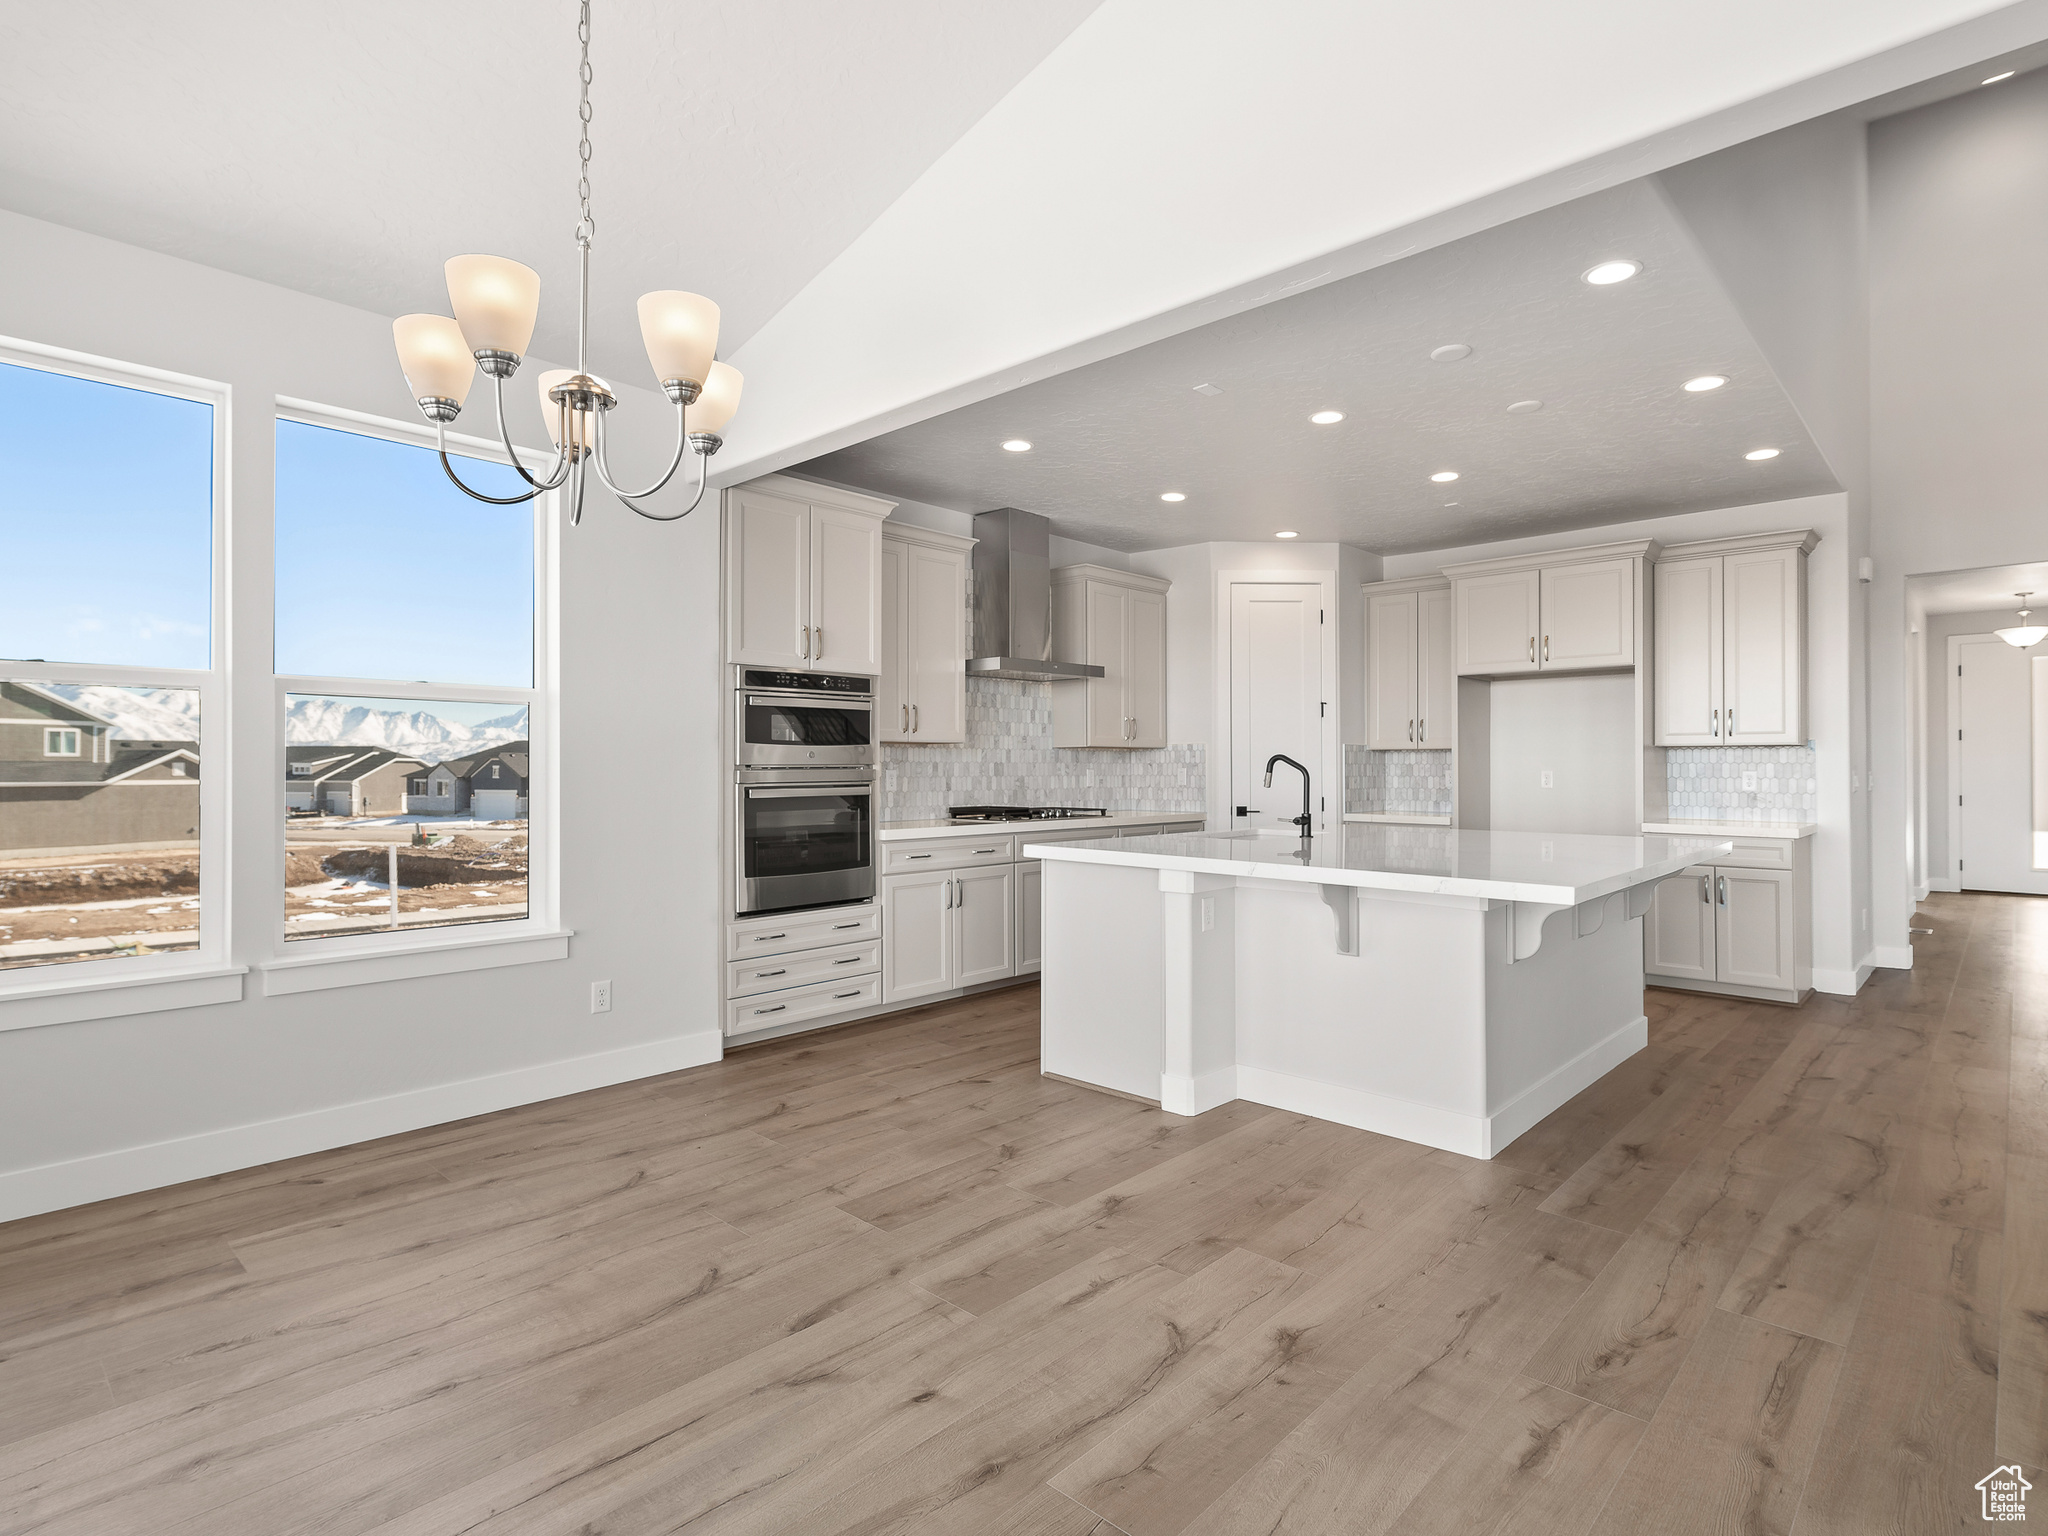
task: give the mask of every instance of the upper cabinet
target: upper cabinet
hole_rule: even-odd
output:
[[[894,503],[781,476],[769,476],[725,492],[727,651],[730,662],[779,669],[875,674],[881,669],[881,525]]]
[[[1809,529],[1714,541],[1667,547],[1655,569],[1655,743],[1660,746],[1801,745],[1807,738],[1805,711],[1806,557],[1819,538]]]
[[[1166,594],[1171,584],[1164,579],[1093,565],[1074,565],[1053,571],[1053,649],[1059,658],[1103,666],[1105,677],[1056,682],[1052,688],[1054,746],[1060,747],[1160,748],[1166,746]]]
[[[956,743],[965,741],[965,662],[967,658],[967,579],[973,539],[924,529],[884,524],[881,541],[881,665],[876,707],[882,742]]]
[[[1612,670],[1637,666],[1646,566],[1656,546],[1646,541],[1633,541],[1531,556],[1502,558],[1443,567],[1451,585],[1456,674],[1492,677],[1551,672]]]
[[[1367,746],[1374,749],[1449,748],[1453,743],[1456,687],[1452,594],[1449,584],[1438,579],[1374,584],[1366,586],[1367,664]]]

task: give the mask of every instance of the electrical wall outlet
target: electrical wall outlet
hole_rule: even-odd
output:
[[[1211,896],[1204,896],[1200,902],[1200,927],[1203,932],[1213,931],[1215,924],[1215,898]]]
[[[1547,789],[1554,787],[1553,770],[1545,769],[1540,772],[1540,786]]]
[[[1747,771],[1742,774],[1742,790],[1754,792],[1759,788],[1759,775],[1753,771]]]
[[[611,1012],[612,1002],[612,984],[610,979],[591,983],[590,1010],[594,1014]]]

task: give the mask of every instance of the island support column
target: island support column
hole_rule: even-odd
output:
[[[1157,875],[1162,909],[1162,1045],[1159,1096],[1162,1108],[1178,1115],[1197,1115],[1238,1098],[1236,1023],[1236,878],[1162,869]]]

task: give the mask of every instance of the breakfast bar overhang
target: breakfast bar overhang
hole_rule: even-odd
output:
[[[1060,1077],[1147,1100],[1187,1116],[1239,1098],[1485,1159],[1647,1044],[1640,920],[1656,883],[1733,846],[1709,837],[1525,833],[1354,823],[1312,840],[1249,831],[1044,845],[1026,851],[1043,862],[1042,1070]]]

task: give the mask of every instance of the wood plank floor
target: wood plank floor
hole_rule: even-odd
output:
[[[0,1227],[0,1530],[14,1536],[880,1532],[1162,1536],[1289,1533],[1913,1535],[1979,1526],[1975,1481],[2004,1461],[2023,1464],[2048,1507],[2048,901],[1962,894],[1926,903],[1916,969],[1796,1010],[1652,991],[1652,1045],[1486,1164],[1240,1102],[1189,1120],[1039,1076],[1034,986],[750,1050],[712,1066]]]

